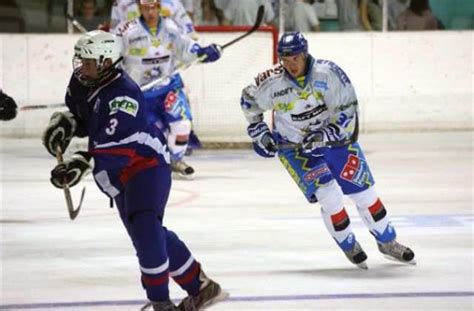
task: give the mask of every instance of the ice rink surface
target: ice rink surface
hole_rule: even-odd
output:
[[[410,266],[388,261],[378,252],[374,240],[362,224],[355,207],[349,200],[346,205],[356,236],[368,255],[369,271],[361,270],[349,263],[325,229],[317,204],[308,204],[278,160],[258,158],[251,150],[197,151],[187,160],[197,171],[195,181],[174,181],[165,219],[165,225],[179,234],[188,245],[207,273],[231,293],[230,299],[209,309],[217,310],[474,310],[473,256],[473,132],[452,132],[447,133],[389,134],[365,134],[360,139],[377,183],[376,187],[398,232],[398,239],[416,252],[417,266]],[[1,216],[1,287],[0,310],[137,310],[145,301],[145,294],[140,285],[138,265],[128,238],[115,209],[110,209],[108,199],[98,191],[90,175],[73,191],[73,199],[77,204],[81,186],[87,186],[83,209],[75,221],[69,221],[62,191],[53,188],[49,182],[49,172],[56,162],[46,152],[38,139],[18,140],[1,138]],[[171,281],[171,297],[177,301],[185,294]]]

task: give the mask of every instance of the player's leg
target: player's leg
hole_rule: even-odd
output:
[[[178,285],[189,294],[180,304],[180,309],[189,310],[197,309],[202,307],[207,306],[224,299],[228,296],[228,293],[222,290],[219,284],[208,278],[202,269],[200,263],[196,261],[185,244],[174,232],[167,230],[167,247],[170,264],[170,275]]]
[[[168,137],[168,145],[171,153],[172,161],[172,169],[176,176],[188,179],[192,179],[194,175],[194,169],[183,160],[186,150],[188,146],[191,129],[191,124],[192,118],[191,109],[187,98],[182,89],[177,89],[177,90],[169,92],[164,99],[164,117],[165,121],[168,125],[169,130]]]
[[[343,195],[341,190],[335,181],[329,168],[323,157],[319,155],[303,154],[295,150],[279,151],[279,159],[310,203],[314,203],[319,202],[321,206],[322,217],[327,229],[338,245],[351,262],[361,268],[367,268],[365,261],[367,257],[357,241],[351,227],[349,217],[343,205]]]
[[[338,148],[333,148],[327,151],[325,156],[328,160],[329,165],[344,193],[348,195],[356,205],[359,213],[364,223],[375,238],[378,244],[380,251],[385,254],[389,253],[398,260],[405,261],[411,261],[415,255],[411,250],[396,242],[396,232],[385,209],[374,188],[374,179],[363,152],[358,143],[346,147]]]
[[[414,253],[412,250],[396,241],[396,231],[391,223],[384,206],[380,199],[379,199],[373,186],[360,192],[349,195],[356,205],[359,213],[363,221],[371,233],[375,238],[379,249],[383,254],[399,261],[410,263],[414,263]]]
[[[161,164],[159,166],[143,170],[137,173],[128,180],[125,186],[124,193],[124,206],[117,205],[121,210],[121,215],[126,227],[135,247],[140,267],[142,284],[151,303],[162,306],[167,304],[170,308],[174,305],[170,302],[168,285],[169,281],[169,262],[166,241],[166,231],[163,227],[162,222],[164,210],[168,197],[171,184],[170,170],[169,166]]]

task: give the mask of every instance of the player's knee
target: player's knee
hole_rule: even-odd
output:
[[[189,135],[191,131],[191,121],[189,120],[181,120],[179,121],[173,122],[169,124],[171,134],[177,136],[183,136],[189,137]]]
[[[374,187],[370,187],[367,189],[357,193],[351,194],[349,196],[354,203],[355,203],[358,208],[366,208],[373,205],[378,199],[378,197]]]
[[[331,181],[317,189],[316,194],[315,193],[317,199],[321,205],[323,212],[327,213],[331,213],[338,212],[343,206],[343,195],[342,191],[340,187],[335,180],[331,180]]]
[[[129,215],[130,233],[132,234],[132,238],[137,241],[144,241],[151,240],[158,232],[162,231],[162,225],[160,219],[156,217],[156,213],[151,210],[141,210],[133,213]]]

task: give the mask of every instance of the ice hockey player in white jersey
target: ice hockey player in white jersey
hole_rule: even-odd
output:
[[[252,140],[255,151],[263,157],[273,157],[277,154],[283,166],[289,173],[310,203],[320,202],[323,220],[330,234],[351,262],[361,268],[367,268],[366,262],[367,256],[358,242],[352,230],[349,217],[343,203],[343,195],[349,196],[355,204],[362,219],[376,240],[380,252],[390,258],[406,263],[414,263],[414,252],[396,241],[396,233],[385,208],[375,190],[373,177],[361,147],[357,141],[358,125],[358,102],[354,88],[349,78],[341,68],[331,61],[313,58],[308,52],[308,43],[301,33],[297,32],[284,33],[279,41],[278,50],[280,65],[259,74],[252,83],[242,91],[241,107],[248,122],[248,133]],[[274,109],[274,127],[272,132],[264,121],[262,112]]]
[[[156,0],[140,0],[141,17],[118,26],[118,34],[123,37],[124,51],[124,68],[140,86],[171,74],[179,63],[188,63],[199,57],[205,57],[204,62],[212,62],[220,58],[221,50],[217,45],[213,44],[206,47],[202,47],[190,37],[180,31],[174,22],[166,18],[161,18],[158,13],[160,2]],[[190,180],[194,174],[194,169],[183,161],[184,155],[188,144],[192,118],[191,111],[187,98],[183,90],[184,85],[180,77],[173,75],[151,89],[144,92],[145,98],[152,108],[154,120],[158,127],[168,132],[168,142],[172,155],[172,168],[176,175]]]
[[[187,13],[182,3],[178,0],[161,0],[161,10],[160,12],[161,16],[170,18],[176,23],[182,32],[194,37],[195,33],[193,22],[191,18]],[[137,0],[116,0],[112,6],[111,15],[111,23],[110,28],[112,32],[116,32],[116,27],[121,23],[125,21],[130,21],[140,16],[140,12]]]

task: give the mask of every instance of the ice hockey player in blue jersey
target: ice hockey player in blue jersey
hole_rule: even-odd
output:
[[[142,16],[130,21],[126,21],[116,27],[117,34],[123,37],[124,60],[123,65],[125,70],[141,87],[151,82],[160,79],[164,79],[152,88],[144,92],[145,98],[153,109],[157,126],[167,131],[167,139],[171,154],[172,169],[176,176],[186,179],[192,179],[194,175],[194,169],[183,160],[188,143],[192,124],[192,113],[187,97],[184,92],[184,85],[179,75],[171,75],[179,64],[187,64],[200,57],[204,58],[201,62],[212,62],[218,60],[222,54],[218,45],[212,44],[206,47],[202,47],[186,33],[184,33],[172,19],[159,17],[160,0],[139,0],[139,7]]]
[[[343,195],[349,196],[355,204],[363,221],[375,238],[380,251],[390,258],[406,263],[414,263],[414,252],[396,241],[396,233],[384,207],[375,190],[373,177],[361,147],[357,141],[358,125],[358,104],[354,87],[345,72],[333,62],[314,58],[309,54],[307,40],[298,32],[284,33],[278,43],[278,53],[280,60],[280,65],[259,74],[254,82],[242,91],[241,107],[248,122],[248,133],[253,141],[255,152],[264,157],[273,157],[277,154],[283,166],[289,173],[310,203],[319,202],[324,223],[337,244],[352,263],[362,268],[367,268],[366,262],[367,256],[356,239],[351,227],[350,220],[343,203]],[[262,112],[274,109],[273,132],[264,121]]]
[[[48,152],[55,155],[57,148],[64,152],[69,140],[74,136],[89,136],[88,151],[75,152],[71,158],[56,166],[51,173],[51,183],[60,189],[66,183],[71,187],[77,184],[91,168],[91,157],[94,161],[93,175],[96,183],[102,192],[115,201],[121,219],[135,247],[141,273],[141,282],[150,301],[142,310],[196,310],[221,300],[227,296],[217,283],[208,278],[183,241],[172,231],[163,226],[164,211],[167,202],[171,184],[170,155],[164,137],[157,127],[149,122],[147,104],[139,87],[129,76],[116,66],[121,59],[121,43],[119,38],[112,34],[100,31],[94,31],[83,36],[76,45],[74,61],[74,75],[69,84],[66,99],[70,111],[54,114],[43,136],[43,142]],[[169,276],[189,295],[176,307],[171,301],[168,288]]]

